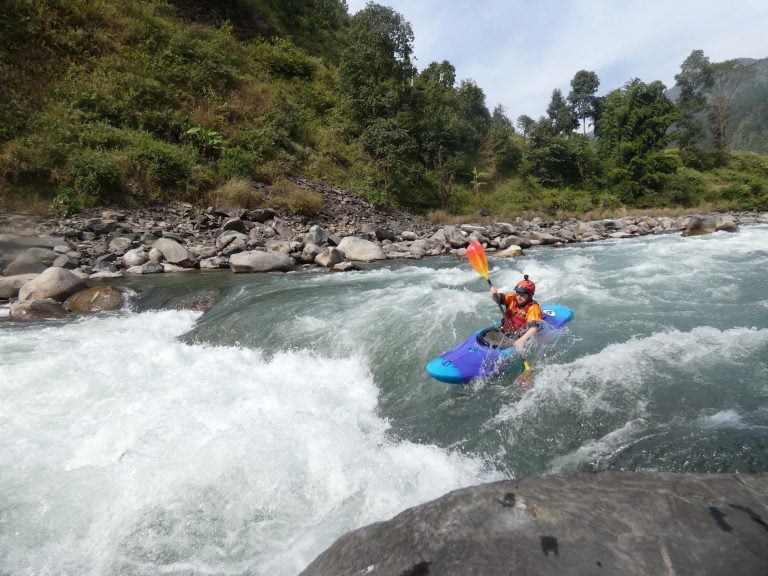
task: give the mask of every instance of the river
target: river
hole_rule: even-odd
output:
[[[492,261],[492,279],[501,289],[513,286],[524,272],[537,282],[537,298],[541,303],[560,302],[576,310],[574,319],[556,343],[534,353],[533,386],[521,388],[505,377],[462,387],[432,381],[423,370],[427,361],[500,316],[483,281],[464,260],[448,257],[380,264],[350,273],[307,272],[237,276],[228,272],[170,274],[121,280],[131,293],[128,310],[26,325],[0,320],[0,574],[112,575],[117,574],[295,575],[344,532],[377,521],[461,487],[502,478],[591,470],[652,470],[686,472],[768,472],[768,226],[760,225],[688,239],[675,234],[528,250],[523,258]],[[205,313],[187,309],[200,298],[213,303]]]

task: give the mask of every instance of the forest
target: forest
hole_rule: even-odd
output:
[[[176,200],[204,204],[223,200],[246,207],[278,202],[295,213],[318,210],[318,200],[290,181],[300,176],[349,190],[374,204],[411,211],[436,219],[525,214],[567,216],[644,209],[768,210],[768,58],[713,62],[695,46],[682,64],[674,86],[633,77],[599,97],[600,79],[593,70],[575,70],[567,94],[554,88],[544,117],[515,116],[499,105],[489,110],[482,86],[457,76],[456,68],[445,59],[417,70],[413,57],[414,34],[408,21],[393,9],[372,2],[352,16],[343,0],[4,0],[0,9],[0,207],[44,207],[63,215],[98,206],[139,206]]]

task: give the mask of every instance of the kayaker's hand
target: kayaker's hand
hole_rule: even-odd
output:
[[[496,287],[495,286],[491,286],[490,291],[491,296],[494,300],[498,300],[497,295],[498,295],[498,291]]]

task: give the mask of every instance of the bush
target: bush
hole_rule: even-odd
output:
[[[191,172],[192,164],[191,154],[186,149],[164,142],[156,140],[147,135],[133,143],[128,152],[131,163],[132,175],[143,186],[145,193],[157,188],[164,190],[183,188]]]
[[[120,202],[125,196],[124,174],[123,169],[117,158],[110,153],[100,150],[84,149],[69,160],[63,185],[59,187],[51,205],[54,210],[64,214],[71,214],[85,208]]]
[[[255,152],[238,148],[227,148],[222,154],[218,161],[217,166],[220,176],[225,178],[244,177],[253,177],[256,171],[256,167],[262,163],[263,159],[261,155]]]
[[[260,191],[254,187],[251,181],[245,178],[235,177],[230,179],[209,194],[209,199],[216,207],[227,210],[244,209],[253,209],[262,206],[264,198]]]
[[[263,61],[266,67],[272,75],[285,78],[293,78],[310,79],[317,67],[304,52],[287,39],[277,37],[272,39],[270,43],[260,43],[257,48],[257,57]]]
[[[286,209],[294,213],[309,216],[318,214],[322,208],[322,195],[315,191],[302,187],[296,185],[288,179],[280,178],[270,187],[269,199],[270,205],[278,209]]]

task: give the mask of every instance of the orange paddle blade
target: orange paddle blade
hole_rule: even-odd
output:
[[[468,245],[466,254],[468,259],[474,270],[487,280],[489,280],[489,275],[487,259],[485,252],[481,244],[476,239]]]

